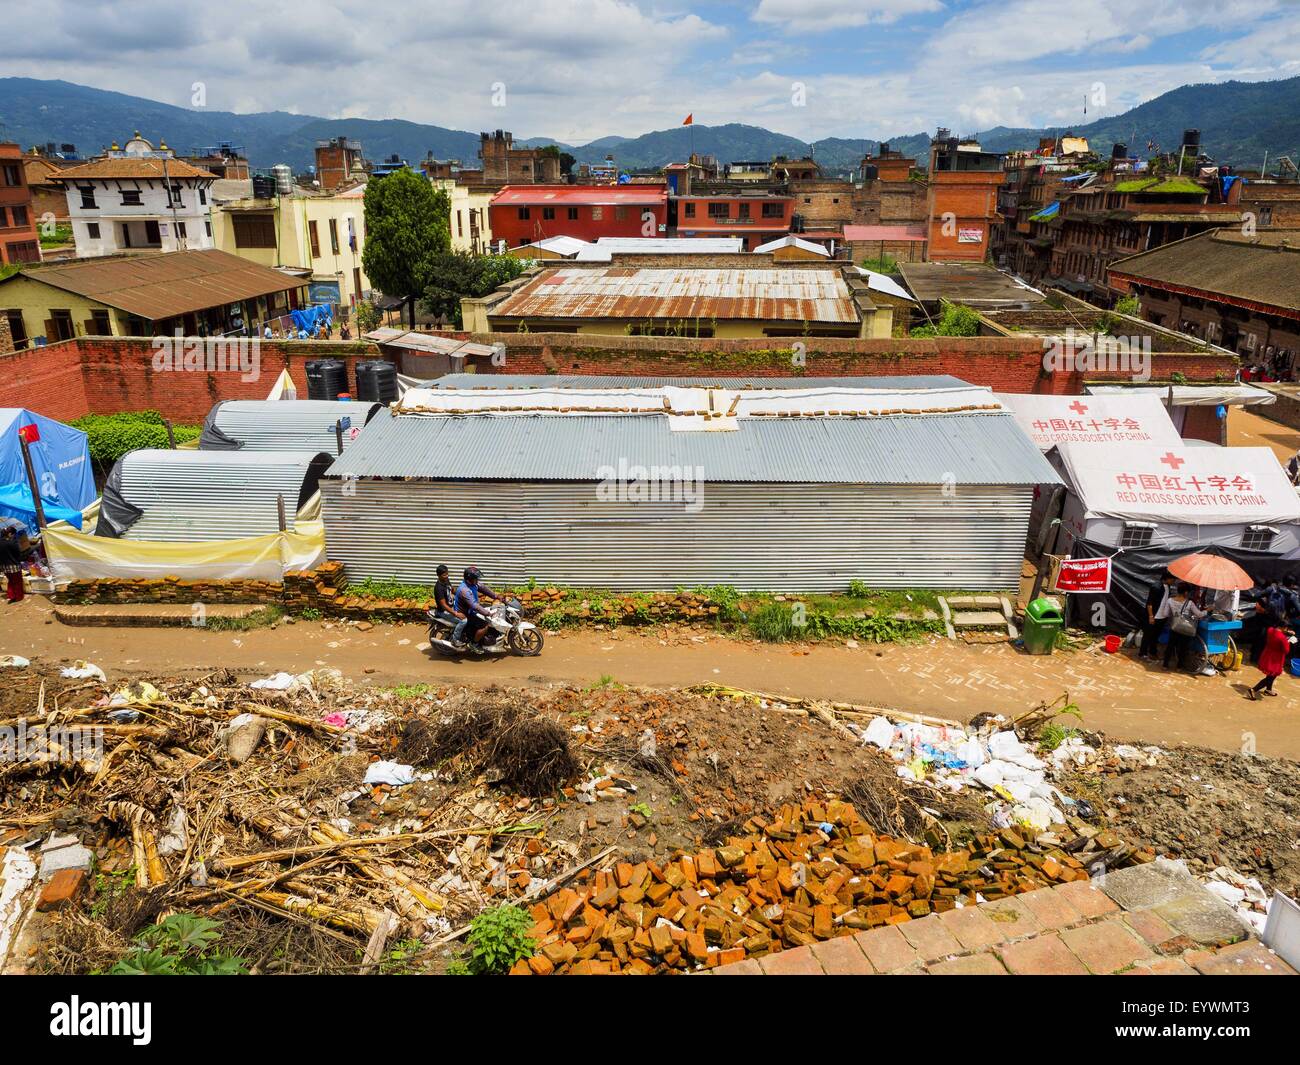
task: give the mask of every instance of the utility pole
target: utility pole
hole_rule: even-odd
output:
[[[33,501],[33,507],[37,522],[38,529],[43,530],[46,526],[46,520],[39,488],[31,458],[27,436],[20,430],[19,436],[22,455],[26,474]]]

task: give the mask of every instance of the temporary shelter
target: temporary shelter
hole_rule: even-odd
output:
[[[1047,452],[1057,445],[1066,443],[1123,445],[1148,444],[1180,445],[1182,441],[1166,409],[1157,395],[1149,393],[1130,395],[1102,395],[1080,396],[1044,394],[999,394],[998,399],[1012,411],[1021,427],[1042,452]]]
[[[1276,395],[1267,389],[1241,384],[1222,383],[1224,384],[1148,386],[1127,386],[1105,385],[1089,386],[1087,390],[1093,398],[1141,395],[1155,398],[1165,404],[1170,418],[1177,431],[1182,434],[1189,408],[1210,406],[1220,408],[1269,405],[1276,402]]]
[[[275,401],[237,400],[219,402],[208,412],[199,441],[199,449],[205,451],[300,451],[337,453],[339,437],[336,426],[342,421],[342,446],[347,449],[381,405],[376,403],[317,400]]]
[[[438,563],[479,565],[490,582],[540,581],[624,589],[670,589],[681,585],[728,584],[744,590],[842,590],[855,578],[882,587],[1010,588],[1019,580],[1026,525],[1034,487],[1058,477],[989,390],[970,386],[913,390],[807,386],[773,389],[697,387],[410,389],[395,410],[383,410],[322,479],[322,512],[331,558],[345,562],[349,576],[433,582]]]
[[[0,408],[0,516],[8,516],[34,527],[35,509],[23,460],[19,431],[23,426],[34,426],[40,439],[28,445],[39,493],[47,512],[47,520],[71,519],[96,498],[96,492],[86,433],[50,418],[22,408]]]
[[[128,453],[115,465],[104,487],[95,534],[132,540],[162,542],[204,542],[254,537],[279,532],[279,500],[283,498],[286,521],[291,526],[299,511],[317,491],[320,476],[333,459],[330,454],[299,451],[212,451],[141,449]]]
[[[1109,549],[1134,550],[1153,548],[1184,551],[1212,545],[1267,553],[1283,559],[1300,558],[1300,499],[1271,449],[1259,447],[1214,448],[1161,444],[1059,444],[1047,456],[1068,487],[1055,552],[1069,555],[1076,540]]]

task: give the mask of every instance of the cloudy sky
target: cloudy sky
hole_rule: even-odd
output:
[[[68,80],[190,107],[194,82],[205,84],[207,108],[240,112],[282,110],[336,117],[402,118],[462,129],[509,128],[519,137],[550,136],[575,144],[613,133],[630,136],[679,124],[688,111],[701,123],[745,122],[812,140],[823,136],[878,137],[931,130],[941,124],[966,133],[996,125],[1076,124],[1102,115],[1118,113],[1181,84],[1232,79],[1259,80],[1300,75],[1300,0],[726,0],[689,4],[671,0],[385,0],[222,0],[218,3],[168,0],[6,0],[7,24],[40,29],[7,38],[0,74]]]

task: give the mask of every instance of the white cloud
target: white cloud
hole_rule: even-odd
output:
[[[753,16],[755,21],[776,24],[793,33],[818,33],[830,30],[864,26],[874,23],[890,23],[906,16],[929,13],[941,10],[944,5],[938,0],[761,0]]]

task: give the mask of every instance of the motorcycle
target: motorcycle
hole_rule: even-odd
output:
[[[523,619],[523,606],[516,598],[506,601],[497,601],[480,613],[487,621],[489,632],[488,640],[480,646],[486,654],[514,654],[531,658],[541,653],[545,636],[536,625]],[[434,610],[429,610],[426,615],[429,622],[429,642],[434,650],[446,656],[459,657],[471,652],[468,642],[456,642],[451,638],[458,620],[439,616]]]

